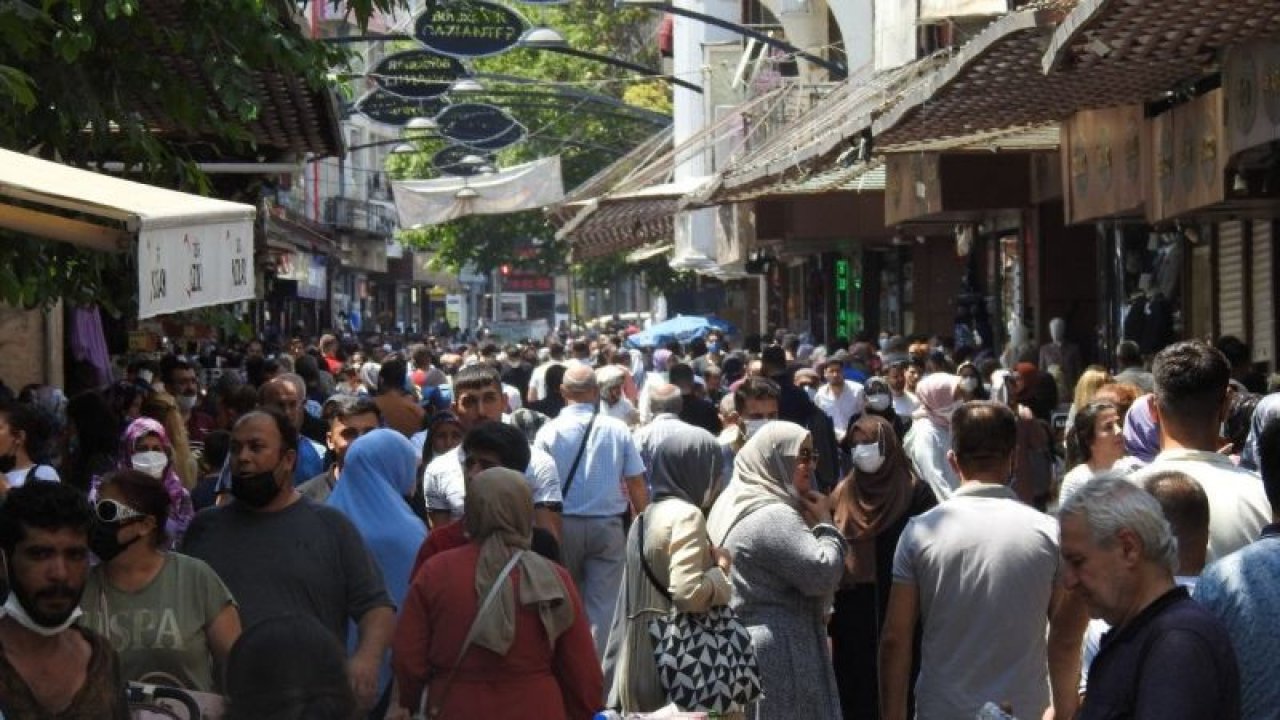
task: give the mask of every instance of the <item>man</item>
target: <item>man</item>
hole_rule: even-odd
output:
[[[1228,385],[1232,369],[1223,354],[1203,341],[1183,341],[1166,347],[1157,354],[1153,364],[1155,395],[1151,408],[1154,421],[1158,424],[1161,451],[1151,464],[1135,473],[1132,479],[1139,484],[1150,475],[1166,471],[1178,471],[1196,479],[1204,489],[1210,503],[1210,532],[1207,557],[1210,561],[1223,557],[1247,545],[1258,536],[1273,513],[1261,480],[1256,474],[1237,467],[1230,458],[1217,452],[1220,445],[1219,430],[1229,411]]]
[[[908,364],[905,360],[889,365],[885,373],[885,377],[891,391],[893,406],[899,417],[910,420],[918,406],[916,402],[907,391],[907,374]]]
[[[591,345],[586,339],[579,339],[572,342],[570,347],[571,355],[572,356],[568,364],[572,367],[576,365],[590,367],[592,366],[591,359]]]
[[[865,393],[862,385],[857,382],[846,380],[841,362],[832,358],[823,367],[825,384],[818,389],[815,399],[816,405],[831,418],[837,442],[842,440],[851,422],[862,414],[865,404]]]
[[[722,398],[727,394],[723,384],[723,372],[720,365],[708,364],[702,374],[705,383],[704,390],[705,397],[713,406],[717,406]]]
[[[183,360],[179,360],[170,366],[165,382],[166,389],[174,396],[188,433],[188,439],[192,446],[202,445],[207,434],[216,428],[215,419],[197,408],[199,401],[199,385],[195,369],[191,364]]]
[[[1114,382],[1131,384],[1141,389],[1142,393],[1152,393],[1154,389],[1154,378],[1152,374],[1144,369],[1140,348],[1136,342],[1129,340],[1124,340],[1117,345],[1116,355],[1118,370],[1114,378]]]
[[[736,424],[719,437],[719,442],[730,450],[729,456],[730,461],[754,433],[767,422],[779,419],[779,400],[781,391],[777,384],[765,377],[747,377],[732,395],[733,409]]]
[[[679,413],[680,419],[689,424],[703,429],[717,436],[722,429],[716,408],[708,401],[697,396],[695,392],[696,383],[693,368],[686,363],[678,363],[672,366],[668,374],[668,382],[680,389],[682,400],[682,408]],[[652,413],[652,398],[650,398],[650,410]]]
[[[639,420],[639,416],[633,405],[623,394],[623,387],[627,378],[626,372],[621,366],[610,364],[596,370],[597,383],[600,388],[601,400],[600,411],[610,417],[616,418],[629,426],[635,426]]]
[[[810,432],[818,458],[814,474],[818,490],[825,493],[833,489],[839,478],[839,449],[832,419],[808,398],[805,392],[794,385],[792,372],[788,368],[785,352],[781,346],[774,345],[764,349],[762,353],[762,372],[764,376],[773,380],[779,388],[779,419],[787,420],[807,428]]]
[[[1275,648],[1280,645],[1280,513],[1274,510],[1280,507],[1280,420],[1273,419],[1264,426],[1258,442],[1258,455],[1263,483],[1273,509],[1272,521],[1263,530],[1258,540],[1206,568],[1194,592],[1195,599],[1223,623],[1235,649],[1241,680],[1241,718],[1273,718],[1280,705],[1280,666],[1275,661]]]
[[[381,572],[355,526],[340,511],[302,497],[290,482],[298,455],[299,439],[295,428],[283,414],[273,410],[260,410],[240,418],[233,430],[229,462],[232,470],[231,491],[234,502],[204,511],[195,518],[184,537],[182,551],[209,564],[236,597],[244,627],[280,614],[303,613],[314,616],[345,645],[350,621],[357,625],[358,645],[348,661],[348,676],[363,709],[375,704],[380,664],[388,647],[395,620],[394,606],[387,594]]]
[[[970,402],[953,413],[953,444],[946,457],[962,481],[952,498],[909,521],[899,540],[893,563],[893,581],[880,644],[880,673],[882,716],[886,720],[906,719],[916,626],[923,625],[919,676],[915,684],[916,718],[974,718],[985,702],[1010,703],[1017,718],[1039,718],[1050,703],[1046,649],[1046,626],[1058,599],[1057,579],[1058,565],[1057,530],[1054,520],[1019,502],[1005,483],[1013,468],[1017,420],[1009,408],[992,402]]]
[[[1191,599],[1186,589],[1174,584],[1173,572],[1177,559],[1177,544],[1155,498],[1117,474],[1097,476],[1068,499],[1059,512],[1064,586],[1083,597],[1091,616],[1107,621],[1113,628],[1104,637],[1089,676],[1088,690],[1076,718],[1083,720],[1124,717],[1211,719],[1240,717],[1240,688],[1236,662],[1228,634],[1211,614]]]
[[[91,509],[80,491],[61,483],[31,482],[9,492],[0,508],[0,544],[6,563],[9,595],[0,619],[0,643],[5,661],[0,667],[0,715],[11,718],[64,718],[71,720],[98,718],[125,720],[130,717],[123,691],[125,684],[115,652],[107,640],[75,623],[89,567],[88,539],[92,522]]]
[[[625,564],[625,535],[622,516],[629,510],[639,514],[649,502],[643,463],[626,426],[618,420],[598,414],[599,393],[592,368],[578,364],[567,369],[561,391],[567,404],[559,416],[539,429],[533,446],[552,455],[564,487],[564,509],[562,543],[563,562],[579,588],[597,647],[597,657],[603,657]]]
[[[336,486],[342,469],[347,449],[355,439],[381,426],[381,416],[376,403],[366,397],[346,396],[335,396],[325,403],[322,417],[329,427],[326,442],[332,462],[329,468],[298,486],[299,493],[319,503],[325,503]]]
[[[288,419],[295,432],[300,433],[306,415],[303,404],[305,396],[299,389],[297,383],[291,382],[289,374],[269,381],[262,386],[259,392],[260,405],[276,408]],[[294,484],[299,485],[324,471],[324,447],[307,436],[301,436],[297,448],[297,459],[294,465]]]
[[[508,422],[509,418],[503,413],[505,399],[498,374],[492,367],[482,364],[474,364],[461,369],[454,378],[453,410],[464,432],[468,433],[483,422]],[[460,447],[433,459],[423,471],[423,493],[432,529],[442,527],[462,516],[465,497],[464,453]],[[524,470],[533,495],[535,506],[534,523],[560,538],[561,481],[555,462],[547,453],[534,449]]]
[[[375,401],[387,427],[391,428],[409,438],[422,429],[425,413],[424,409],[410,397],[404,388],[406,377],[407,363],[397,355],[383,363],[378,374],[378,385]]]
[[[324,362],[324,370],[336,377],[343,365],[342,361],[337,357],[339,347],[339,343],[336,337],[331,334],[322,335],[318,343],[318,347]]]
[[[564,362],[564,346],[558,342],[552,341],[547,347],[540,350],[538,356],[541,363],[532,370],[525,402],[531,403],[545,399],[548,394],[545,382],[545,374],[548,368],[554,365],[563,366]]]

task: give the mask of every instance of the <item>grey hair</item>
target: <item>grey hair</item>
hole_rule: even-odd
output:
[[[307,398],[306,384],[304,379],[296,373],[289,372],[280,374],[272,379],[290,383],[295,389],[301,401],[305,403]]]
[[[1166,567],[1172,574],[1178,570],[1178,552],[1177,541],[1158,501],[1149,493],[1119,472],[1107,472],[1095,476],[1063,504],[1057,513],[1060,519],[1070,515],[1078,516],[1089,525],[1093,540],[1098,546],[1107,547],[1113,542],[1121,529],[1129,529],[1141,539],[1145,558]]]
[[[649,398],[650,412],[655,415],[664,413],[679,414],[683,408],[682,396],[679,387],[671,384],[659,384],[650,391]]]
[[[607,365],[596,370],[595,374],[597,385],[602,392],[618,387],[622,386],[625,381],[626,377],[625,373],[622,368],[616,365]]]
[[[561,386],[563,392],[579,395],[596,391],[598,388],[594,371],[590,367],[579,365],[568,368],[566,372]]]

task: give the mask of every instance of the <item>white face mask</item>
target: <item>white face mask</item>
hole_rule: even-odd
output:
[[[961,380],[960,385],[963,390],[969,393],[975,392],[979,385],[978,380],[972,377],[967,377]]]
[[[6,601],[0,609],[0,617],[5,616],[12,618],[16,623],[30,631],[44,637],[50,637],[55,636],[67,630],[84,612],[77,606],[61,624],[51,627],[38,624],[27,612],[14,593],[10,592]]]
[[[852,453],[852,459],[855,466],[860,472],[871,474],[878,472],[886,459],[880,449],[879,443],[855,444]]]
[[[158,451],[137,452],[131,456],[131,464],[133,469],[148,475],[156,479],[162,479],[169,460],[165,453]]]
[[[881,412],[887,409],[891,403],[891,399],[889,395],[877,393],[867,397],[867,405],[872,411]]]
[[[745,438],[749,439],[751,437],[761,428],[771,420],[765,419],[747,419],[744,423]]]
[[[178,406],[183,413],[191,412],[197,403],[198,397],[195,395],[185,396],[187,395],[180,395],[175,398]]]
[[[805,386],[804,389],[810,400],[815,400],[818,391],[816,387],[812,386]]]

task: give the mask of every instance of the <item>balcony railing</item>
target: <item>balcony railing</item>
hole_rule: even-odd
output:
[[[325,200],[325,223],[337,229],[356,231],[386,237],[394,234],[398,226],[396,215],[393,208],[384,205],[350,198],[334,197]]]

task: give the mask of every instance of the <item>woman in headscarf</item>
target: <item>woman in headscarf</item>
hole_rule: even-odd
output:
[[[408,439],[394,430],[379,428],[359,437],[347,449],[339,482],[326,502],[342,511],[357,528],[378,565],[392,600],[400,608],[408,589],[414,559],[427,534],[423,521],[413,513],[407,501],[416,484],[417,454]],[[389,667],[384,660],[378,697],[383,698],[391,680]],[[355,637],[352,633],[348,650],[354,649]]]
[[[609,687],[607,706],[624,713],[653,712],[669,704],[658,677],[653,642],[648,630],[651,619],[667,615],[673,606],[678,612],[705,613],[713,607],[727,605],[733,593],[727,574],[729,556],[708,542],[705,516],[719,492],[723,451],[714,437],[702,430],[667,436],[653,450],[648,473],[653,501],[629,530],[626,549],[626,566],[604,660]],[[662,587],[657,587],[646,572],[644,563]]]
[[[939,502],[948,499],[959,484],[959,479],[946,457],[951,445],[951,415],[961,396],[960,377],[944,373],[935,373],[922,378],[916,388],[916,395],[920,405],[915,414],[912,425],[903,442],[905,452],[917,475],[931,487]]]
[[[911,426],[911,418],[905,418],[898,414],[893,402],[892,390],[886,379],[882,377],[876,376],[868,379],[864,386],[866,397],[865,414],[875,416],[886,420],[893,429],[899,445]],[[847,430],[845,436],[845,445],[851,447],[852,441]]]
[[[364,390],[364,394],[373,395],[377,392],[379,385],[379,376],[381,369],[381,364],[373,362],[365,362],[359,369],[359,374]]]
[[[735,458],[733,481],[715,503],[708,519],[710,541],[728,551],[732,558],[731,579],[735,591],[731,605],[752,635],[765,696],[748,713],[752,717],[827,720],[841,717],[838,692],[828,649],[826,620],[844,569],[845,540],[833,523],[829,499],[814,491],[813,472],[818,462],[808,430],[794,423],[773,421],[754,433]]]
[[[880,634],[892,583],[892,562],[898,540],[908,520],[938,504],[929,486],[915,477],[890,423],[881,417],[865,415],[851,426],[853,469],[837,486],[832,494],[834,520],[847,542],[844,574],[829,627],[835,673],[838,680],[841,706],[846,719],[876,717],[879,704],[877,660]]]
[[[1138,398],[1125,416],[1123,433],[1126,456],[1116,462],[1114,469],[1129,472],[1150,464],[1160,452],[1160,436],[1158,423],[1152,412],[1151,405],[1154,400],[1154,395],[1148,394]]]
[[[533,520],[532,494],[522,473],[494,467],[466,482],[465,517],[469,544],[431,557],[414,577],[392,642],[392,658],[402,706],[417,711],[423,689],[429,686],[428,703],[443,718],[474,718],[524,720],[588,720],[600,708],[604,690],[600,666],[580,598],[567,570],[529,551]],[[520,554],[491,606],[477,618],[478,609],[516,552]],[[475,630],[471,646],[462,649],[474,622]]]
[[[163,424],[148,417],[139,417],[128,425],[121,440],[118,455],[118,470],[137,470],[162,481],[170,500],[169,515],[164,528],[167,543],[162,549],[169,550],[179,547],[181,539],[194,516],[194,508],[190,495],[175,470],[176,459],[173,446]],[[95,478],[90,499],[96,499],[100,478]]]

